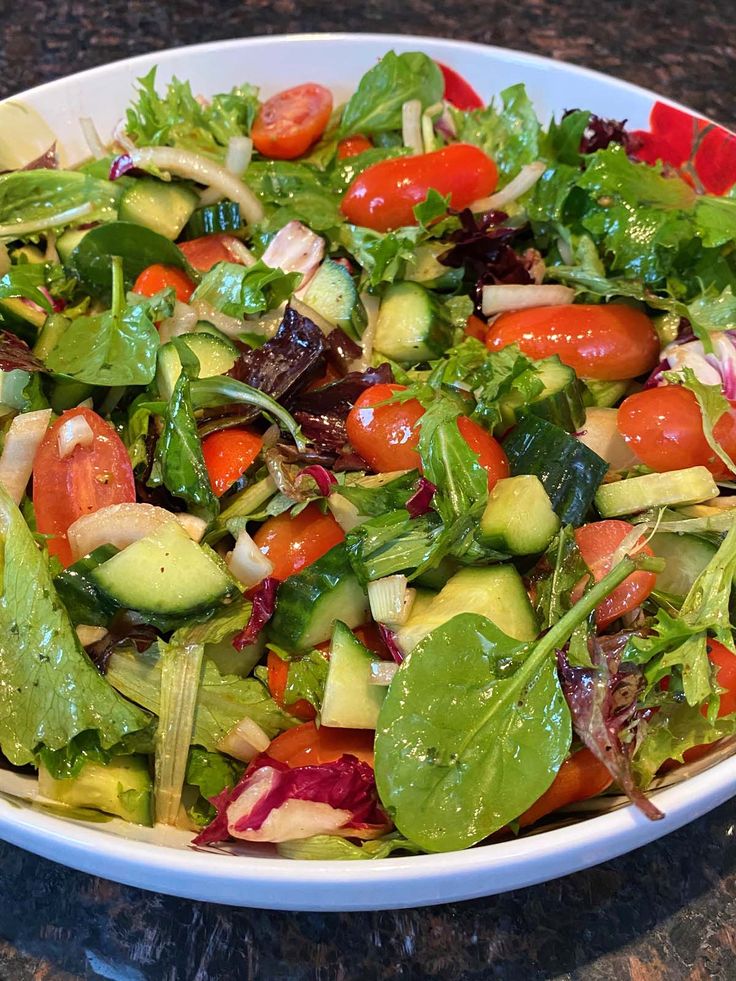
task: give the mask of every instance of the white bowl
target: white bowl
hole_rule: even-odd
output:
[[[411,907],[483,896],[544,881],[585,868],[641,846],[697,818],[736,793],[736,757],[727,757],[687,780],[656,792],[656,802],[667,816],[653,823],[629,805],[564,827],[463,852],[356,862],[289,861],[244,848],[231,855],[191,849],[191,834],[173,829],[144,829],[115,820],[96,824],[62,818],[20,799],[29,795],[30,778],[3,773],[0,800],[0,834],[5,840],[66,865],[127,884],[189,898],[245,906],[295,910],[359,910]],[[650,109],[657,96],[641,88],[581,68],[522,53],[461,42],[388,35],[299,35],[235,40],[154,53],[85,72],[35,88],[15,98],[39,112],[61,139],[62,160],[71,163],[88,155],[79,124],[80,117],[91,116],[104,140],[109,138],[132,94],[134,81],[155,65],[159,66],[159,85],[175,76],[190,80],[194,91],[207,95],[246,81],[258,83],[266,94],[310,79],[330,86],[338,97],[348,95],[362,74],[389,48],[400,51],[420,49],[461,72],[485,99],[513,82],[524,81],[542,119],[568,108],[588,108],[603,116],[628,119],[631,128],[646,128]]]

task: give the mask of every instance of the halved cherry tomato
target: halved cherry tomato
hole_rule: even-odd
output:
[[[620,380],[634,378],[654,368],[659,358],[659,343],[650,319],[642,312],[626,305],[613,303],[608,305],[578,304],[535,308],[501,314],[490,327],[486,340],[487,347],[493,351],[515,343],[525,355],[534,359],[542,359],[555,354],[582,377],[604,380]]]
[[[495,163],[479,148],[468,144],[456,143],[430,153],[385,160],[368,167],[354,179],[342,200],[341,209],[351,223],[383,232],[402,226],[415,225],[414,207],[426,199],[429,190],[433,189],[444,195],[450,195],[450,205],[456,209],[461,209],[492,192],[496,186],[498,173]]]
[[[630,522],[609,519],[584,525],[574,531],[575,541],[584,561],[590,570],[597,583],[612,569],[615,554],[622,541],[635,528]],[[603,629],[614,620],[639,606],[652,592],[656,583],[656,574],[644,571],[636,571],[624,580],[596,609],[596,621],[599,628]],[[637,554],[653,555],[652,550],[647,546],[637,547]]]
[[[267,659],[268,687],[271,695],[276,703],[288,713],[304,721],[312,721],[316,716],[316,712],[313,706],[305,699],[300,699],[293,703],[285,704],[284,699],[285,691],[288,680],[289,662],[283,659],[273,651],[269,650]]]
[[[498,480],[510,476],[509,461],[500,444],[481,426],[466,416],[459,416],[457,422],[458,428],[463,438],[473,452],[478,455],[480,465],[487,471],[489,491],[493,489]]]
[[[217,263],[223,261],[237,263],[241,261],[239,256],[233,247],[233,243],[240,243],[235,237],[226,233],[216,233],[180,243],[179,247],[192,267],[202,272],[208,271]]]
[[[569,757],[562,765],[550,787],[519,819],[520,826],[525,827],[533,824],[545,816],[569,804],[596,796],[606,790],[612,784],[612,778],[606,767],[586,748],[582,748]]]
[[[185,273],[177,267],[160,264],[153,264],[142,271],[138,277],[133,287],[133,292],[143,296],[151,297],[160,291],[168,287],[173,288],[177,299],[184,303],[188,302],[195,288],[193,283]]]
[[[337,158],[340,160],[356,156],[373,147],[373,143],[366,137],[360,134],[357,134],[343,139],[338,143],[337,152]]]
[[[267,755],[292,767],[315,765],[334,761],[346,754],[352,755],[372,766],[374,762],[374,754],[373,750],[374,734],[372,730],[358,730],[337,728],[317,727],[314,722],[307,722],[301,725],[285,731],[274,739],[266,751]]]
[[[257,546],[273,563],[274,569],[271,575],[280,582],[314,562],[344,539],[344,532],[331,513],[323,514],[316,503],[311,503],[294,518],[287,512],[268,519],[257,531],[253,537]]]
[[[251,465],[261,451],[263,440],[259,435],[246,428],[228,428],[208,434],[202,441],[202,452],[212,488],[217,496],[222,496]]]
[[[464,332],[466,337],[471,337],[481,341],[485,340],[488,329],[487,323],[478,316],[471,314],[466,324]]]
[[[109,505],[135,502],[136,496],[132,466],[126,448],[113,428],[91,409],[79,407],[64,412],[48,430],[35,456],[33,471],[33,500],[38,531],[49,536],[48,547],[50,554],[57,556],[65,567],[73,561],[66,534],[69,527],[77,518]],[[68,420],[82,417],[92,430],[94,438],[89,445],[78,445],[63,459],[59,453],[59,433]]]
[[[726,466],[714,452],[705,438],[701,411],[694,393],[678,385],[667,385],[645,390],[630,396],[619,407],[617,419],[619,432],[638,458],[654,471],[665,472],[700,465],[707,467],[715,476],[726,477],[729,472]],[[732,458],[736,452],[736,412],[733,408],[719,419],[714,428],[714,436]]]
[[[293,159],[303,154],[321,136],[328,124],[332,112],[333,102],[331,91],[315,83],[306,83],[281,92],[267,100],[261,107],[253,125],[251,134],[255,148],[264,156],[277,159]]]
[[[482,108],[484,104],[481,98],[468,82],[456,71],[440,62],[436,62],[441,71],[445,82],[444,99],[461,110],[469,110]]]
[[[417,469],[422,465],[416,449],[419,437],[417,423],[425,411],[421,404],[415,399],[375,407],[379,403],[384,402],[398,392],[405,390],[405,386],[393,384],[379,384],[366,389],[359,397],[347,417],[346,426],[349,440],[354,448],[376,472],[386,472],[405,469]]]

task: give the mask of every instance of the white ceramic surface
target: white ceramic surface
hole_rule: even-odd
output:
[[[0,838],[69,866],[131,885],[185,897],[244,906],[299,910],[357,910],[409,907],[476,897],[533,884],[582,869],[645,844],[695,819],[736,793],[736,757],[730,757],[684,782],[657,792],[655,801],[667,816],[653,823],[629,806],[572,825],[512,841],[449,854],[405,857],[373,862],[317,862],[289,861],[245,849],[234,855],[191,849],[189,833],[170,829],[142,829],[117,821],[94,823],[63,819],[24,801],[33,783],[26,778],[2,773],[0,801]],[[362,74],[387,50],[422,50],[461,72],[486,99],[513,82],[524,81],[542,119],[568,108],[585,107],[605,116],[628,119],[631,128],[645,128],[655,94],[581,68],[522,53],[460,42],[387,35],[301,35],[236,40],[155,53],[102,67],[30,90],[15,99],[36,109],[59,136],[63,161],[72,162],[88,155],[77,120],[91,116],[104,140],[109,138],[131,96],[135,79],[158,64],[160,84],[174,75],[191,81],[193,91],[209,95],[245,81],[260,83],[265,94],[311,79],[330,86],[338,97],[347,95]]]

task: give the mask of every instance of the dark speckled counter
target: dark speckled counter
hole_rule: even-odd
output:
[[[555,882],[490,899],[420,910],[358,914],[284,914],[232,909],[162,897],[69,871],[0,843],[0,981],[220,981],[262,979],[269,981],[472,981],[489,978],[530,980],[546,978],[637,981],[736,979],[736,808],[732,802],[666,839],[617,860]],[[334,4],[323,0],[220,0],[181,0],[175,3],[63,0],[0,0],[0,97],[83,68],[153,49],[236,36],[322,30],[391,31],[453,37],[524,49],[589,66],[652,88],[731,126],[736,125],[736,5],[733,0],[567,0],[490,0],[483,2],[412,0]]]

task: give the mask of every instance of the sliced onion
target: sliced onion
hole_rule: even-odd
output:
[[[202,540],[205,531],[207,527],[207,522],[203,519],[197,516],[187,513],[177,513],[171,515],[184,529],[192,540],[198,543]]]
[[[31,234],[51,228],[60,227],[70,223],[92,212],[94,206],[92,202],[86,202],[82,204],[58,213],[29,221],[6,225],[0,225],[0,238],[15,238]]]
[[[95,159],[100,159],[106,155],[105,148],[93,121],[90,117],[81,117],[79,121],[85,140],[92,155]]]
[[[32,472],[35,455],[48,427],[52,409],[43,409],[17,415],[12,421],[6,435],[0,461],[0,482],[16,504],[20,504]]]
[[[231,138],[228,144],[225,161],[225,167],[229,172],[238,177],[242,177],[250,164],[253,150],[253,142],[251,138],[243,136]]]
[[[324,258],[325,242],[321,236],[317,235],[299,221],[294,220],[289,222],[279,230],[267,247],[262,257],[264,264],[272,268],[278,268],[287,273],[299,272],[303,276],[298,286],[300,294]]]
[[[333,516],[342,529],[346,534],[365,520],[365,517],[360,514],[356,506],[341,494],[332,492],[327,499],[327,505]]]
[[[384,624],[392,628],[403,625],[409,617],[416,593],[415,589],[409,589],[406,576],[399,574],[394,574],[368,583],[367,590],[371,613],[374,620],[379,623]]]
[[[70,455],[77,446],[91,446],[94,440],[94,433],[84,416],[74,416],[63,423],[58,432],[58,445],[59,455],[62,460]]]
[[[249,762],[256,756],[268,748],[270,741],[263,729],[254,721],[247,717],[236,724],[218,743],[218,750],[244,762]]]
[[[191,305],[197,317],[210,323],[216,327],[225,334],[232,337],[239,337],[246,329],[245,323],[237,318],[225,314],[218,310],[210,304],[202,300],[195,300]]]
[[[164,319],[159,325],[158,331],[161,344],[165,343],[175,336],[181,336],[193,332],[199,319],[197,310],[193,307],[178,300],[174,304],[172,315]]]
[[[398,663],[386,661],[372,661],[371,666],[369,684],[373,685],[386,687],[390,685],[400,665]]]
[[[353,362],[350,366],[350,370],[364,371],[371,365],[373,354],[374,341],[377,327],[380,304],[379,297],[364,291],[359,295],[366,313],[367,321],[366,326],[360,339],[362,350],[361,357]]]
[[[84,624],[79,624],[76,628],[77,636],[81,645],[85,647],[98,642],[106,636],[107,632],[106,628],[100,626],[96,626]]]
[[[230,236],[221,242],[235,261],[247,267],[255,265],[257,260],[251,251],[238,239],[234,236]]]
[[[60,259],[56,247],[56,235],[53,231],[49,231],[46,236],[46,246],[44,252],[44,261],[56,264],[60,263]],[[62,306],[54,312],[58,312],[66,306],[62,301],[54,301],[47,290],[44,286],[44,293],[47,297],[53,306],[61,302]]]
[[[4,276],[11,268],[11,264],[7,248],[4,243],[0,242],[0,277]]]
[[[257,197],[247,186],[224,167],[199,154],[189,151],[165,147],[147,147],[130,151],[130,156],[134,166],[144,168],[153,166],[163,171],[167,171],[217,189],[226,197],[240,205],[241,214],[247,223],[252,224],[259,222],[264,216],[263,208]]]
[[[542,306],[548,306],[567,305],[573,302],[575,295],[575,289],[559,285],[528,285],[494,285],[484,286],[482,292],[482,311],[484,315],[488,316],[506,311],[526,309]]]
[[[242,531],[238,536],[234,549],[227,557],[226,561],[231,572],[242,585],[247,588],[253,587],[272,574],[273,570],[273,565],[269,558],[263,554],[247,531]]]
[[[126,123],[125,119],[121,119],[117,124],[113,132],[113,141],[120,146],[129,154],[135,151],[136,149],[135,143],[130,139],[125,128]]]
[[[424,154],[424,146],[422,138],[421,125],[422,106],[420,100],[412,99],[402,103],[402,143],[411,150],[413,154]]]
[[[534,186],[546,169],[546,164],[540,161],[523,166],[518,175],[499,191],[487,197],[475,201],[471,206],[471,210],[476,213],[483,212],[494,209],[500,209],[520,197]]]
[[[619,431],[617,424],[617,408],[592,407],[587,409],[585,422],[582,430],[577,434],[577,439],[603,459],[608,462],[613,470],[624,470],[636,465],[640,462]]]
[[[111,544],[121,549],[156,532],[163,523],[176,520],[175,515],[162,508],[143,503],[122,503],[104,507],[90,514],[81,515],[69,528],[67,534],[72,554],[75,561],[102,545]]]

